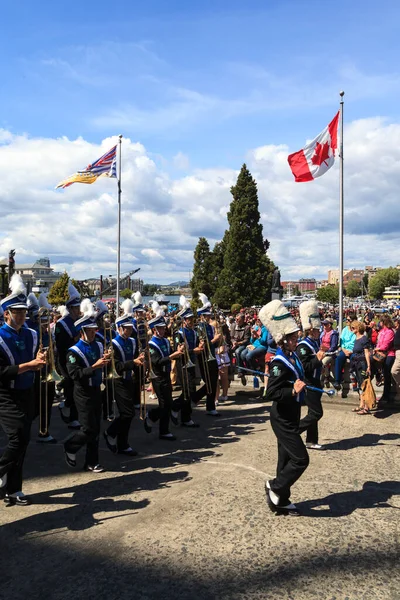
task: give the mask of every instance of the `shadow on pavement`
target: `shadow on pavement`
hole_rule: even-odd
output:
[[[345,439],[330,443],[324,445],[324,450],[348,450],[353,449],[359,447],[364,447],[378,445],[382,445],[382,442],[386,440],[396,440],[400,439],[400,434],[395,433],[379,434],[370,433],[366,433],[358,437]]]
[[[400,495],[400,481],[386,481],[379,483],[371,481],[367,481],[363,485],[362,489],[357,491],[349,491],[331,494],[323,498],[299,503],[296,504],[301,512],[302,516],[313,517],[341,517],[349,515],[357,509],[388,508],[396,508],[400,509],[400,504],[398,507],[389,504],[388,500],[394,495]]]

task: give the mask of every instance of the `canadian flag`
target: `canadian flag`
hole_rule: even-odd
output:
[[[337,133],[339,117],[339,110],[334,118],[329,124],[313,141],[306,145],[303,149],[288,156],[288,162],[294,176],[296,182],[303,182],[310,181],[322,175],[331,168],[335,161],[335,152],[337,148]]]

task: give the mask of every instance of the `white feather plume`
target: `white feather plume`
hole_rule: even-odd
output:
[[[181,295],[179,299],[179,305],[180,305],[182,309],[190,308],[190,303],[188,299],[183,295]]]
[[[161,307],[157,301],[152,301],[151,304],[152,309],[156,317],[164,316],[165,313],[163,307]]]
[[[38,310],[39,308],[39,304],[35,294],[32,292],[28,294],[27,301],[28,310]]]
[[[52,307],[50,303],[48,302],[47,295],[46,293],[42,292],[39,296],[38,303],[39,301],[39,305],[41,308],[45,308],[49,310],[52,310]]]
[[[81,302],[80,306],[80,310],[83,316],[88,318],[89,317],[95,317],[96,315],[96,311],[94,306],[90,299],[86,298]]]
[[[138,291],[131,295],[131,297],[135,304],[141,304],[143,303],[143,299],[141,294],[140,291]]]
[[[22,294],[26,295],[27,290],[25,285],[20,274],[14,273],[11,278],[9,285],[12,294],[19,295],[17,294]]]
[[[102,301],[101,300],[97,300],[95,304],[95,307],[98,315],[102,315],[109,312],[107,305]]]
[[[208,298],[204,293],[199,293],[199,299],[201,300],[202,304],[202,308],[207,308],[211,307],[211,303]]]
[[[131,316],[133,312],[133,301],[128,298],[121,303],[121,308],[123,312],[123,314]]]
[[[66,306],[65,305],[61,305],[57,307],[57,311],[61,316],[63,318],[69,314],[69,312]]]
[[[287,309],[280,300],[273,300],[260,309],[258,316],[262,323],[269,331],[276,343],[280,343],[285,336],[300,330],[296,322],[293,317],[289,314]],[[280,319],[276,317],[285,317]]]
[[[68,284],[68,291],[69,297],[70,299],[75,298],[80,298],[80,294],[74,285],[70,282]]]

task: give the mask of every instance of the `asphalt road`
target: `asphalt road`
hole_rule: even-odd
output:
[[[141,454],[135,459],[112,455],[101,440],[101,460],[108,472],[98,475],[69,470],[64,462],[61,444],[44,447],[32,441],[27,452],[25,492],[35,501],[30,507],[0,507],[1,573],[0,598],[128,600],[137,599],[308,599],[400,599],[399,525],[400,521],[400,413],[387,411],[360,417],[349,410],[354,399],[339,402],[327,400],[320,429],[325,451],[311,451],[311,465],[293,489],[292,497],[304,514],[299,518],[274,516],[267,507],[264,490],[265,479],[274,475],[276,460],[276,442],[269,425],[269,405],[252,398],[252,392],[234,386],[232,398],[222,408],[219,420],[205,415],[203,406],[193,411],[202,428],[195,430],[174,428],[180,440],[174,443],[159,441],[156,433],[146,434],[139,419],[135,419],[130,442]],[[54,408],[53,432],[60,440],[68,434]]]

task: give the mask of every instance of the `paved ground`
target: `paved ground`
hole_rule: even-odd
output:
[[[235,386],[231,391],[237,394],[221,408],[221,419],[207,418],[202,407],[194,411],[202,427],[194,431],[177,429],[179,443],[160,442],[155,434],[146,435],[139,421],[135,419],[131,443],[142,453],[135,460],[112,456],[101,442],[101,459],[108,472],[95,476],[79,471],[70,472],[63,461],[62,446],[44,447],[32,442],[28,450],[25,492],[31,494],[36,504],[23,508],[0,508],[1,574],[0,598],[128,600],[135,599],[312,599],[400,599],[399,537],[400,510],[400,412],[386,412],[360,417],[349,411],[355,397],[342,402],[327,400],[320,430],[325,452],[312,451],[310,467],[293,489],[293,499],[303,511],[302,518],[276,517],[267,509],[263,482],[274,473],[277,447],[269,425],[269,405],[252,398],[253,392]],[[54,433],[61,439],[67,433],[54,408]]]

